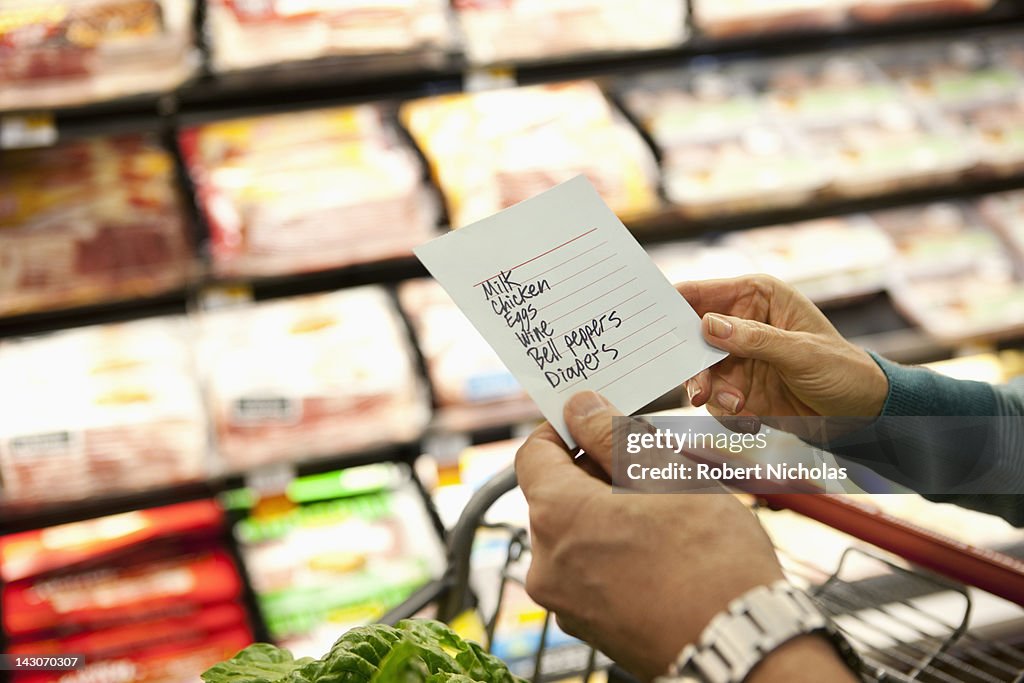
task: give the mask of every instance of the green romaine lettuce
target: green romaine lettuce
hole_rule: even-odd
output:
[[[249,646],[230,659],[212,667],[201,675],[205,683],[521,683],[521,679],[512,675],[502,661],[486,652],[477,644],[465,641],[443,623],[429,620],[403,620],[394,627],[379,624],[352,629],[340,637],[322,658],[315,660],[307,657],[297,660],[286,650],[262,643]]]

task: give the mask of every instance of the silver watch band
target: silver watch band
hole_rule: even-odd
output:
[[[702,633],[698,641],[685,647],[671,668],[668,676],[657,680],[690,683],[741,683],[761,660],[770,652],[799,635],[822,632],[831,637],[847,662],[855,655],[849,646],[841,647],[836,639],[842,639],[831,623],[806,594],[783,579],[771,585],[756,587],[731,602],[726,610],[715,616]]]

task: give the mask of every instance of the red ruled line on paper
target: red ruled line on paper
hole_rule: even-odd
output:
[[[673,327],[665,332],[651,339],[628,353],[622,355],[611,362],[606,366],[597,370],[591,374],[590,378],[581,378],[572,383],[558,390],[559,394],[586,380],[592,378],[597,374],[606,370],[627,358],[637,353],[653,343],[675,331],[677,327]],[[636,370],[685,342],[684,340],[660,353],[634,369]],[[630,373],[626,373],[618,378],[601,387],[598,391],[602,390],[606,387],[618,381]]]
[[[609,277],[625,269],[627,265],[623,265],[618,268],[604,275],[584,286],[542,307],[537,310],[545,310],[564,301],[573,297],[577,294],[588,288],[605,280]],[[588,301],[575,310],[591,304],[614,290],[607,290]],[[622,287],[638,278],[635,277],[619,286]]]
[[[540,273],[529,278],[530,281],[534,281],[539,279],[543,276],[569,263],[606,245],[609,241],[605,240],[584,251],[579,253],[560,263]]]
[[[594,303],[604,297],[636,281],[639,278],[635,277],[611,289],[605,291],[590,300],[563,314],[555,318],[550,320],[552,324]],[[638,295],[647,291],[642,290]],[[609,273],[610,276],[615,273]],[[626,266],[623,266],[620,270]]]
[[[657,359],[686,342],[686,340],[681,340],[681,341],[669,347],[660,353],[654,356],[643,363],[624,374],[609,382],[597,389],[598,392],[602,391],[608,387]]]
[[[523,266],[547,255],[596,231],[598,228],[593,228],[558,245],[519,264],[509,268],[507,272],[511,272]],[[489,280],[501,276],[500,272],[482,280],[474,285],[474,287],[481,285]]]

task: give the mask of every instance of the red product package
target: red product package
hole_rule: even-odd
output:
[[[96,560],[123,550],[162,538],[189,535],[213,535],[222,528],[222,512],[213,500],[199,500],[151,509],[141,510],[32,531],[0,536],[0,579],[6,582],[13,582],[61,568]]]
[[[109,567],[51,577],[21,581],[5,586],[3,590],[3,624],[8,635],[14,637],[58,627],[86,626],[134,618],[182,604],[208,604],[237,598],[241,591],[241,580],[231,559],[224,550],[182,558],[151,562],[129,567]]]
[[[133,651],[120,656],[95,660],[88,660],[83,668],[73,671],[43,671],[21,672],[13,676],[14,683],[178,683],[197,680],[200,673],[214,664],[229,658],[253,641],[252,633],[247,627],[241,626],[217,633],[213,636],[196,638],[183,642],[174,642]]]
[[[214,637],[217,633],[246,627],[248,623],[246,612],[240,604],[229,602],[203,606],[177,606],[157,617],[128,622],[96,630],[10,643],[8,649],[10,654],[26,656],[51,655],[56,656],[73,653],[85,656],[88,661],[111,658],[163,643],[167,643],[199,637]]]

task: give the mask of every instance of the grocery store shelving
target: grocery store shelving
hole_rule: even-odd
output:
[[[107,102],[52,110],[59,139],[142,131],[157,132],[175,153],[174,134],[181,127],[229,117],[375,100],[398,100],[463,90],[472,68],[460,53],[434,52],[409,55],[360,58],[332,58],[217,75],[208,69],[170,93],[127,97]],[[709,58],[733,59],[807,52],[820,49],[899,41],[911,36],[939,38],[974,30],[1024,26],[1024,0],[1001,0],[987,13],[904,23],[716,39],[696,34],[679,48],[632,53],[601,53],[500,65],[511,70],[516,82],[523,85],[579,78],[598,78],[684,64]],[[193,276],[186,287],[157,296],[0,318],[0,338],[38,333],[63,328],[193,311],[209,288],[240,286],[254,301],[326,291],[367,284],[390,284],[428,274],[412,255],[403,258],[278,277],[228,278],[202,273]],[[1024,174],[999,178],[970,177],[949,183],[859,199],[827,198],[796,208],[695,219],[668,205],[653,214],[626,221],[641,242],[652,244],[679,238],[697,238],[735,230],[939,200],[956,200],[1024,186]],[[423,451],[430,434],[461,432],[472,442],[508,438],[538,417],[535,406],[526,403],[458,409],[438,409],[424,441],[299,462],[292,466],[297,475],[386,460],[412,461]],[[0,534],[216,495],[245,481],[242,474],[229,474],[198,482],[62,504],[17,509],[0,505]],[[906,323],[884,293],[825,311],[844,335],[899,362],[922,362],[947,357],[956,347],[934,340]],[[208,235],[179,154],[178,175],[187,195],[195,246],[202,248]]]
[[[252,299],[260,300],[329,291],[366,284],[388,284],[429,275],[413,255],[390,260],[352,265],[319,271],[271,277],[241,278],[201,275],[192,279],[189,287],[151,298],[113,302],[0,318],[0,338],[30,334],[63,328],[165,314],[182,313],[197,306],[195,299],[207,288],[239,286],[248,290]],[[949,183],[855,199],[828,198],[800,207],[697,219],[686,218],[677,208],[667,205],[655,213],[625,221],[641,243],[651,244],[684,238],[694,239],[726,232],[770,225],[795,222],[830,216],[904,206],[932,201],[965,199],[990,193],[1024,187],[1024,173],[1000,178],[965,178]],[[204,231],[202,218],[189,201],[193,221],[197,226],[196,238],[201,240]],[[852,305],[846,318],[856,320],[858,307]],[[864,311],[866,321],[878,312]]]
[[[309,459],[297,462],[274,463],[265,467],[253,467],[250,472],[226,473],[200,481],[153,487],[122,493],[111,492],[89,498],[51,503],[20,503],[0,501],[0,535],[73,522],[145,508],[155,507],[194,500],[212,498],[223,492],[245,486],[248,477],[270,468],[286,468],[294,477],[333,471],[338,469],[383,462],[399,462],[410,463],[422,453],[418,442],[372,447],[327,457]]]
[[[109,101],[51,109],[61,138],[127,130],[126,126],[158,128],[160,119],[181,117],[186,122],[335,103],[416,97],[461,90],[467,73],[492,68],[510,69],[520,85],[579,78],[594,78],[624,72],[680,65],[690,60],[707,57],[725,58],[790,54],[832,47],[896,41],[915,36],[940,37],[973,29],[1006,28],[1024,22],[1024,0],[1000,0],[989,10],[979,14],[946,16],[873,25],[848,25],[825,29],[807,29],[723,38],[710,37],[691,27],[690,38],[678,47],[634,52],[593,52],[570,56],[527,60],[482,67],[472,66],[461,53],[432,50],[408,54],[326,58],[233,72],[215,73],[209,67],[208,51],[203,43],[202,3],[197,3],[196,28],[204,63],[198,74],[170,92],[129,96]]]

